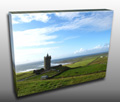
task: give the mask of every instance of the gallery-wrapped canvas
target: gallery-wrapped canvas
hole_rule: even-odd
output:
[[[82,83],[104,78],[106,74],[108,55],[110,45],[111,29],[112,25],[113,11],[106,9],[100,9],[96,10],[65,10],[43,11],[39,11],[9,12],[9,20],[11,51],[12,58],[14,79],[15,85],[15,90],[18,97],[34,94],[65,87],[68,86]]]

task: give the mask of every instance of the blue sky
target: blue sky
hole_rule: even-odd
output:
[[[52,59],[82,55],[96,53],[108,51],[109,47],[111,33],[112,21],[112,16],[113,12],[111,11],[90,11],[88,12],[64,12],[44,13],[32,13],[26,14],[28,13],[22,14],[12,14],[13,37],[14,45],[15,60],[15,64],[20,64],[33,62],[38,61],[42,61],[44,57],[48,52],[52,57]]]

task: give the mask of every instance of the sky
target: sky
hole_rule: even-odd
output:
[[[13,42],[15,58],[15,65],[22,64],[38,61],[43,61],[48,52],[48,54],[51,55],[52,59],[56,59],[60,58],[76,56],[96,53],[107,52],[109,49],[110,40],[112,23],[113,12],[111,11],[89,11],[84,12],[63,12],[43,13],[30,13],[16,14],[12,14],[12,20],[13,38]]]

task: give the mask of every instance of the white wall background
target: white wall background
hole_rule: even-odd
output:
[[[120,69],[119,65],[120,61],[120,53],[119,55],[120,49],[120,0],[1,0],[0,3],[0,100],[12,102],[15,101],[25,102],[23,101],[35,102],[39,101],[44,102],[42,101],[49,102],[47,101],[53,102],[51,101],[56,102],[60,101],[65,102],[65,101],[69,102],[75,101],[73,102],[80,101],[95,101],[97,102],[102,100],[103,101],[107,101],[107,100],[111,101],[115,101],[120,100]],[[72,87],[66,88],[59,90],[44,93],[18,99],[15,96],[13,92],[13,86],[12,75],[10,50],[9,41],[8,22],[7,15],[9,11],[25,11],[46,10],[54,10],[75,9],[102,9],[100,8],[105,8],[114,10],[114,14],[112,32],[111,43],[109,56],[108,65],[107,75],[105,80],[90,83],[86,84],[79,85]]]

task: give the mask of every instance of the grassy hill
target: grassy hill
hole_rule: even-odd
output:
[[[107,53],[103,53],[105,54],[92,55],[73,59],[71,60],[74,60],[74,63],[67,65],[62,66],[58,68],[54,68],[56,69],[54,70],[47,71],[38,75],[37,75],[31,71],[30,72],[18,73],[16,74],[17,86],[18,96],[22,96],[45,91],[54,89],[64,87],[70,85],[78,84],[81,83],[85,82],[102,78],[106,77],[105,76],[107,64],[107,58],[108,60]],[[41,76],[43,76],[44,75],[48,75],[49,79],[43,80],[41,80]],[[68,61],[67,59],[66,61]],[[23,81],[20,81],[21,80]]]
[[[17,84],[18,90],[18,96],[22,96],[36,93],[41,92],[42,92],[58,88],[65,87],[65,86],[77,84],[85,82],[94,80],[104,78],[105,76],[105,72],[102,72],[98,73],[91,74],[80,76],[70,77],[57,79],[43,80],[39,80],[41,79],[37,80],[33,81],[35,80],[30,81],[32,80],[18,82]]]
[[[74,68],[87,65],[88,64],[93,61],[97,58],[97,56],[91,57],[91,56],[87,58],[80,58],[80,61],[74,62],[76,63],[65,65],[68,66],[70,68]]]

